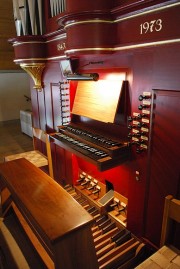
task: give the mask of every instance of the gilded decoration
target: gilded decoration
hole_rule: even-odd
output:
[[[35,64],[20,64],[21,68],[23,69],[30,75],[34,82],[34,86],[33,88],[39,91],[43,90],[42,89],[42,74],[45,67],[45,64],[43,63],[37,63]]]

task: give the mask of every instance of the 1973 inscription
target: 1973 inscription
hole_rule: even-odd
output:
[[[141,24],[140,25],[140,32],[141,36],[143,34],[155,32],[158,32],[162,30],[163,24],[162,19],[156,19],[158,20],[153,20],[149,22],[147,22],[147,21]]]

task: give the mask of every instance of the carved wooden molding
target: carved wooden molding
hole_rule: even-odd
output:
[[[33,88],[39,91],[43,90],[42,89],[42,74],[45,67],[45,64],[43,63],[36,63],[32,64],[20,64],[21,68],[25,70],[31,77],[33,79],[34,83],[35,84]]]

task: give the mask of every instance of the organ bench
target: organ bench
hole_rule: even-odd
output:
[[[101,209],[97,215],[92,214],[91,205],[82,206],[84,198],[84,194],[79,200],[80,195],[79,190],[71,190],[71,188],[63,188],[56,182],[46,174],[27,160],[23,158],[0,164],[1,192],[5,191],[9,193],[10,207],[18,218],[20,225],[25,231],[30,240],[44,264],[43,266],[35,269],[42,269],[46,268],[51,269],[97,269],[131,269],[138,263],[139,257],[141,257],[144,250],[144,244],[141,242],[126,229],[125,226],[119,225],[105,214],[101,216]],[[4,222],[7,217],[7,211],[3,207],[2,215],[4,212]]]
[[[87,268],[92,269],[98,268],[95,250],[93,244],[93,240],[91,230],[93,219],[79,204],[74,202],[74,200],[60,185],[34,165],[22,158],[17,160],[7,162],[0,165],[1,180],[11,193],[11,198],[17,209],[16,211],[26,220],[34,235],[40,242],[57,269],[72,269],[76,268],[81,269]],[[50,268],[51,264],[46,267]],[[46,259],[44,261],[46,264]]]

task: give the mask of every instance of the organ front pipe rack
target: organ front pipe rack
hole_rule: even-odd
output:
[[[13,6],[14,18],[17,36],[26,35],[42,35],[44,32],[44,16],[43,12],[44,8],[44,1],[40,0],[27,0],[29,1],[21,0],[13,0]],[[53,4],[53,10],[54,8],[55,3]],[[58,12],[60,11],[55,11]],[[29,18],[28,16],[29,13]]]
[[[50,0],[50,7],[51,13],[51,17],[53,17],[59,14],[64,12],[66,9],[66,1],[64,0]]]

